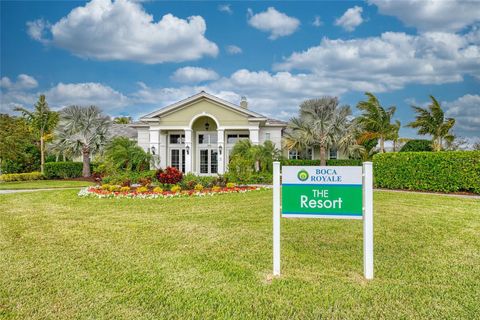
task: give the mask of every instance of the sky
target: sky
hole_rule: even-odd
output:
[[[337,96],[342,104],[350,104],[354,115],[358,114],[357,103],[365,98],[365,91],[374,93],[385,107],[397,106],[395,117],[402,123],[400,137],[416,137],[416,130],[404,126],[415,118],[410,105],[426,106],[432,94],[442,103],[448,117],[457,118],[454,133],[471,141],[480,137],[480,1],[430,0],[417,0],[320,1],[190,2],[106,0],[86,1],[1,1],[0,102],[1,113],[12,113],[15,106],[32,108],[39,94],[45,94],[51,108],[57,110],[69,105],[96,105],[112,116],[128,115],[135,119],[204,90],[234,103],[239,103],[241,96],[246,96],[252,110],[273,118],[287,120],[296,115],[303,100],[325,96]]]

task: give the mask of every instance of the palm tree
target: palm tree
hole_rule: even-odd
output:
[[[396,110],[396,106],[392,106],[387,109],[381,106],[379,101],[374,94],[367,92],[364,94],[369,98],[365,101],[362,101],[357,104],[357,108],[364,112],[356,119],[362,127],[364,131],[360,138],[360,141],[369,140],[374,138],[378,138],[380,145],[380,152],[385,152],[384,144],[386,140],[393,140],[400,127],[400,122],[398,121],[394,124],[390,123]]]
[[[356,144],[354,137],[354,133],[357,127],[356,122],[348,119],[351,117],[351,111],[349,106],[339,106],[339,100],[335,97],[324,97],[319,99],[312,99],[304,101],[300,106],[299,116],[292,118],[288,124],[284,140],[284,145],[288,150],[295,149],[305,152],[308,148],[317,147],[320,149],[320,157],[321,165],[326,165],[326,151],[330,148],[337,147],[342,151],[349,155],[356,154],[362,148]]]
[[[41,172],[44,173],[45,153],[45,140],[47,140],[56,126],[58,122],[59,117],[58,113],[50,110],[46,101],[45,95],[40,95],[39,99],[34,107],[34,111],[30,111],[21,107],[17,107],[13,110],[20,111],[27,120],[38,135],[40,143],[41,163]]]
[[[116,137],[106,146],[104,155],[109,164],[117,171],[143,171],[148,169],[153,158],[151,154],[146,152],[133,141],[125,137]]]
[[[118,124],[127,124],[131,123],[132,119],[131,117],[127,116],[122,116],[118,117],[115,117],[113,121],[113,123]]]
[[[442,148],[444,140],[451,143],[454,139],[453,135],[450,131],[455,123],[455,119],[451,118],[445,118],[444,113],[438,101],[430,94],[431,104],[427,108],[423,108],[416,106],[411,106],[417,114],[414,121],[408,124],[407,126],[413,128],[418,128],[418,134],[424,135],[428,134],[432,136],[434,151],[440,151]]]
[[[65,151],[73,156],[77,156],[81,155],[83,160],[83,177],[90,177],[90,155],[95,152],[102,150],[107,140],[107,133],[111,122],[109,117],[104,115],[98,107],[94,106],[84,107],[74,106],[70,106],[61,111],[59,127],[56,132],[56,143],[60,149]]]

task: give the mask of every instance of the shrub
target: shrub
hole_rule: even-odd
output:
[[[9,182],[18,181],[22,181],[39,180],[44,178],[44,176],[39,172],[32,172],[28,173],[24,173],[4,174],[0,175],[0,181]]]
[[[102,190],[107,190],[108,191],[109,190],[111,185],[109,184],[103,184],[101,187]]]
[[[138,193],[144,193],[149,191],[149,189],[147,187],[143,186],[139,187],[136,189],[137,194]]]
[[[403,145],[399,152],[416,152],[429,151],[433,151],[433,149],[432,142],[429,140],[415,139],[414,140],[410,140]]]
[[[229,188],[233,188],[237,185],[236,184],[232,182],[228,182],[230,183],[227,183],[226,187]]]
[[[59,178],[61,179],[82,177],[83,163],[81,162],[50,162],[45,164],[44,169],[44,173],[47,178],[52,179]],[[91,165],[91,170],[94,171],[94,165]]]
[[[123,186],[120,188],[120,192],[129,192],[131,188],[129,187],[131,186]]]
[[[374,179],[376,187],[396,189],[403,189],[427,191],[448,192],[452,192],[465,191],[469,192],[480,193],[480,151],[455,151],[451,152],[408,152],[376,154],[373,159],[374,171]]]
[[[175,185],[171,187],[170,191],[174,193],[180,192],[181,191],[181,187],[179,185]]]
[[[326,162],[327,166],[362,166],[362,160],[358,159],[327,159]],[[320,160],[304,160],[288,159],[290,160],[285,160],[281,161],[281,164],[287,166],[320,166]]]
[[[212,191],[217,192],[221,190],[221,187],[219,186],[213,186],[212,189]]]
[[[163,184],[176,184],[182,181],[183,177],[183,174],[177,168],[171,167],[167,167],[165,170],[161,169],[158,170],[156,174],[158,181]]]
[[[111,192],[116,192],[120,191],[121,187],[122,186],[116,185],[110,185],[108,190]]]
[[[138,179],[138,183],[143,186],[149,186],[151,184],[152,180],[151,178],[147,177],[143,177]]]
[[[153,191],[153,192],[158,193],[162,193],[163,191],[164,190],[160,187],[158,186],[154,188]]]
[[[194,190],[198,191],[202,191],[204,188],[205,187],[201,184],[196,184],[194,188]]]

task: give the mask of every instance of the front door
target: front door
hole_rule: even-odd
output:
[[[218,162],[217,139],[217,132],[199,132],[197,135],[197,142],[198,146],[197,159],[200,161],[197,161],[197,172],[202,175],[207,175],[216,174],[218,171]]]
[[[175,167],[176,168],[182,172],[185,172],[185,149],[183,148],[171,148],[170,151],[170,157],[171,167]]]

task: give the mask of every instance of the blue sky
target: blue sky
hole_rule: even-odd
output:
[[[342,104],[356,105],[366,90],[377,94],[384,106],[397,105],[396,117],[405,125],[414,118],[409,104],[425,105],[431,93],[443,103],[448,115],[457,118],[455,133],[461,137],[480,137],[480,1],[402,1],[370,0],[366,2],[312,2],[186,2],[150,1],[140,2],[95,0],[90,2],[70,1],[1,1],[1,112],[10,112],[17,105],[31,107],[40,93],[45,93],[51,106],[56,109],[73,104],[95,104],[111,115],[130,115],[135,118],[203,90],[233,102],[239,102],[241,96],[245,94],[252,109],[272,117],[287,119],[296,114],[300,101],[326,95],[338,96]],[[415,137],[415,130],[401,128],[401,137]]]

